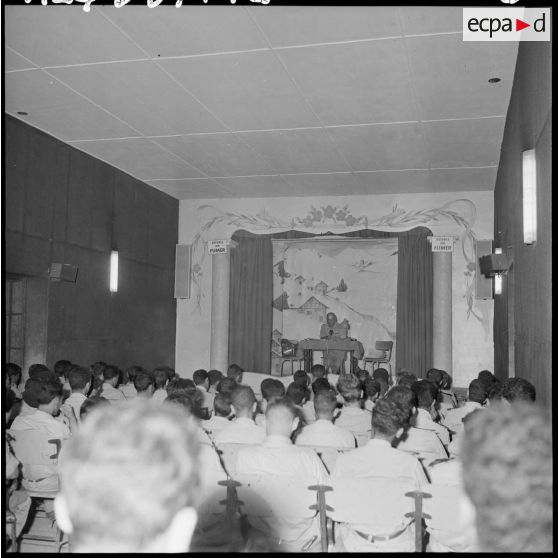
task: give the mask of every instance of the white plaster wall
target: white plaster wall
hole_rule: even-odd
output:
[[[369,228],[390,231],[399,231],[421,225],[430,228],[435,235],[454,235],[458,237],[454,250],[452,270],[453,312],[453,374],[455,386],[464,387],[484,368],[493,370],[493,301],[473,300],[470,308],[466,297],[467,280],[474,290],[474,278],[464,274],[468,271],[474,273],[467,265],[474,257],[474,247],[466,233],[469,228],[476,239],[493,239],[493,192],[476,192],[319,197],[259,198],[199,200],[181,200],[179,214],[179,244],[195,244],[192,259],[193,275],[191,299],[177,300],[176,370],[181,376],[190,377],[195,369],[209,367],[211,299],[211,260],[204,242],[208,240],[229,238],[235,230],[246,229],[256,233],[267,233],[283,231],[292,228],[309,232],[344,232]]]

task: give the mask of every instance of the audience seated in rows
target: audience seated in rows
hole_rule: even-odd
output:
[[[462,422],[465,417],[474,410],[482,407],[486,399],[486,391],[485,386],[480,380],[476,379],[470,382],[468,390],[468,398],[464,405],[455,409],[448,411],[445,418],[443,419],[442,424],[447,427],[450,431],[456,435],[461,434],[463,426]]]
[[[216,391],[219,393],[231,394],[238,384],[235,379],[228,377],[224,377],[217,385]]]
[[[228,378],[232,378],[237,384],[241,384],[242,382],[243,369],[239,366],[236,364],[232,364],[228,367],[227,372],[227,376]]]
[[[446,427],[434,421],[432,417],[436,415],[436,406],[438,395],[438,389],[435,384],[427,380],[419,380],[413,384],[411,388],[415,395],[417,407],[417,411],[414,417],[414,425],[416,428],[434,431],[438,436],[447,449],[450,442],[450,433]]]
[[[536,398],[536,392],[535,388],[531,383],[524,379],[519,377],[515,377],[506,379],[503,384],[502,396],[510,403],[513,403],[519,401],[523,401],[529,403],[535,402]]]
[[[75,365],[69,370],[68,377],[71,393],[65,401],[66,404],[71,406],[78,421],[79,424],[80,421],[80,411],[81,407],[86,400],[91,387],[92,377],[92,373],[86,368]]]
[[[125,398],[124,394],[116,387],[118,384],[119,376],[117,367],[112,365],[106,365],[103,370],[102,375],[103,377],[102,394],[105,398],[111,402],[124,400]]]
[[[199,369],[194,371],[193,376],[193,380],[196,387],[200,392],[202,396],[201,407],[207,409],[208,418],[210,417],[213,410],[213,404],[214,394],[209,393],[209,375],[207,371],[203,369]]]
[[[170,376],[166,367],[158,367],[153,370],[153,379],[154,389],[152,397],[154,401],[161,402],[165,400],[167,396],[166,388],[170,380]]]
[[[310,392],[311,396],[309,400],[302,406],[302,411],[304,420],[306,424],[310,424],[316,420],[315,412],[313,403],[313,399],[318,391],[323,389],[328,390],[333,389],[326,378],[319,375],[312,383]]]
[[[134,386],[137,393],[137,397],[151,398],[154,392],[154,384],[152,375],[146,372],[143,372],[136,375],[134,379]]]
[[[82,404],[80,408],[80,423],[84,421],[87,416],[96,408],[105,406],[110,405],[110,401],[101,396],[94,396],[86,399]]]
[[[336,426],[346,429],[354,435],[357,441],[358,446],[363,446],[370,439],[371,427],[371,413],[360,406],[361,396],[361,388],[360,383],[355,376],[348,374],[341,374],[337,386],[338,390],[344,401],[344,406],[334,422]]]
[[[213,412],[211,418],[208,420],[203,420],[201,423],[202,428],[213,436],[230,424],[230,417],[232,412],[231,407],[231,399],[230,395],[221,393],[216,393],[213,402]]]
[[[368,411],[372,412],[375,403],[382,395],[382,387],[380,383],[377,379],[371,378],[367,378],[363,384],[363,389],[365,398],[363,408]],[[387,384],[385,384],[386,390],[385,388],[384,395],[387,390]]]
[[[281,397],[284,397],[286,392],[284,384],[276,378],[266,378],[261,382],[260,389],[262,397],[262,400],[260,404],[260,412],[255,415],[255,423],[261,427],[265,427],[265,414],[268,404]]]
[[[126,399],[132,399],[137,397],[137,392],[134,385],[134,380],[138,373],[144,372],[143,368],[137,365],[133,365],[125,369],[124,373],[124,377],[123,384],[119,386],[120,391],[121,391]]]
[[[208,392],[213,394],[217,393],[217,386],[223,378],[223,374],[221,371],[214,369],[208,371],[209,385]]]

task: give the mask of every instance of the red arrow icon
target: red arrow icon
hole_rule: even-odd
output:
[[[516,18],[516,31],[520,31],[530,26],[531,25],[521,20]]]

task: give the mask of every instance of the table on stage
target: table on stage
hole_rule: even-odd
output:
[[[362,345],[359,341],[348,338],[349,339],[306,339],[302,340],[298,343],[297,356],[304,359],[304,370],[309,375],[313,362],[313,352],[318,351],[327,352],[327,350],[340,350],[350,352],[350,369],[351,373],[355,373],[356,369],[354,359],[352,358],[355,352],[357,353],[357,359],[363,358],[364,350]]]

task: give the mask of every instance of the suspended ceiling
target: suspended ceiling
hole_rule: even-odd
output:
[[[493,190],[517,55],[517,42],[462,42],[462,8],[412,7],[181,6],[123,6],[92,6],[88,14],[79,6],[5,6],[5,112],[179,199],[208,198],[340,195]],[[502,81],[489,83],[495,76]]]

